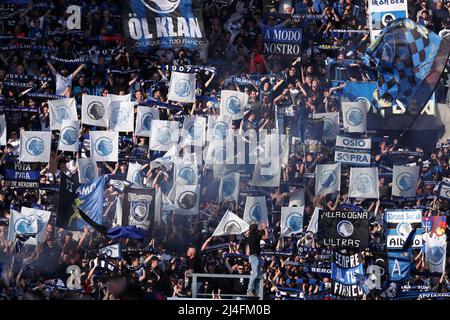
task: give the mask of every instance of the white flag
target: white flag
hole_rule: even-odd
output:
[[[317,207],[315,207],[313,214],[308,225],[307,232],[317,233],[318,229],[318,224],[319,214],[321,209]]]
[[[279,187],[280,183],[281,175],[281,170],[278,170],[272,174],[265,174],[261,171],[265,169],[269,169],[265,172],[271,172],[271,168],[273,167],[273,162],[271,161],[261,165],[260,158],[255,165],[251,184],[252,186],[263,187]]]
[[[0,145],[6,145],[7,139],[6,141],[7,134],[7,130],[5,117],[4,115],[0,115]]]
[[[143,178],[141,170],[142,166],[138,163],[129,163],[128,165],[127,176],[126,180],[132,182],[135,186],[139,187],[143,187]]]
[[[230,90],[222,90],[221,92],[220,115],[225,116],[231,116],[232,120],[242,119],[243,115],[243,111],[248,102],[248,95],[242,92]]]
[[[212,236],[215,237],[215,236],[232,235],[237,235],[241,234],[245,232],[249,229],[249,224],[240,218],[232,212],[228,210],[224,215],[215,230]]]
[[[438,187],[438,196],[442,198],[450,200],[450,184],[447,182],[441,181]]]
[[[69,120],[74,121],[78,120],[78,117],[76,107],[76,102],[75,98],[68,98],[64,99],[49,100],[47,103],[49,107],[50,125],[50,130],[61,130],[62,120]]]
[[[182,138],[181,143],[182,147],[191,145],[198,146],[205,146],[206,126],[206,117],[196,116],[194,117],[185,117],[184,119],[182,131]]]
[[[324,122],[323,127],[323,133],[322,138],[326,140],[329,140],[336,139],[336,135],[338,135],[340,131],[339,112],[329,112],[327,113],[316,113],[312,114],[312,118],[315,119],[323,119]]]
[[[416,189],[418,184],[419,174],[420,169],[419,166],[402,166],[394,165],[393,172],[393,179],[392,194],[393,196],[408,197],[414,197],[416,194]]]
[[[152,123],[152,134],[150,140],[150,149],[152,150],[167,151],[173,144],[177,144],[179,139],[179,121],[153,120]]]
[[[59,141],[58,146],[58,150],[67,151],[74,151],[72,152],[78,151],[79,141],[79,135],[80,129],[78,120],[74,121],[70,120],[63,120],[61,127]]]
[[[174,176],[174,182],[178,185],[198,185],[198,176],[197,163],[183,159],[175,159],[174,163],[175,167]]]
[[[366,102],[361,100],[356,102],[342,102],[342,109],[344,130],[345,132],[356,133],[365,133],[367,129],[367,118],[368,106]]]
[[[19,212],[14,210],[10,210],[10,220],[8,230],[8,241],[15,241],[17,235],[36,235],[38,230],[37,219],[33,219]]]
[[[289,202],[288,206],[291,207],[300,207],[305,206],[305,192],[303,188],[299,188],[295,190],[289,195]]]
[[[111,102],[110,129],[114,131],[123,132],[133,132],[134,128],[134,108],[135,102]]]
[[[48,211],[39,209],[25,207],[21,207],[21,214],[27,217],[31,221],[35,220],[37,225],[36,239],[31,237],[26,241],[27,244],[31,244],[36,245],[43,242],[45,238],[45,234],[48,222],[52,212]]]
[[[446,246],[447,248],[446,235],[444,234],[440,236],[433,235],[432,237],[429,233],[423,234],[423,239],[425,242],[425,262],[428,264],[430,272],[442,273],[445,271],[446,261]]]
[[[315,194],[320,194],[325,195],[339,191],[340,191],[340,187],[341,167],[340,162],[334,164],[320,164],[316,166],[315,183]]]
[[[110,98],[106,97],[90,95],[82,95],[82,123],[88,125],[104,127],[108,127],[109,123],[110,115]]]
[[[46,132],[36,131],[20,131],[20,149],[19,162],[41,162],[48,163],[50,159],[51,144],[51,140],[52,134],[50,131]]]
[[[240,182],[240,174],[235,172],[235,173],[228,174],[221,178],[220,182],[219,191],[219,202],[224,201],[238,201],[239,194],[240,188],[239,190]]]
[[[150,163],[150,169],[152,170],[158,168],[159,168],[162,164],[165,168],[170,170],[174,162],[178,157],[178,144],[173,144],[165,153],[162,157],[157,158]]]
[[[350,170],[350,176],[349,197],[355,198],[370,199],[379,199],[378,171],[378,167],[361,167],[363,168],[352,167]]]
[[[266,204],[266,200],[264,196],[259,196],[255,197],[251,196],[247,196],[246,201],[243,218],[247,223],[251,224],[255,223],[259,225],[259,224],[264,223],[268,226],[268,216]]]
[[[184,73],[172,71],[171,76],[169,87],[168,98],[169,100],[186,103],[195,103],[195,98],[196,82],[194,73]]]
[[[205,162],[207,165],[211,165],[215,164],[222,165],[226,163],[227,159],[226,145],[226,141],[224,140],[212,140],[209,144],[207,148],[205,150]]]
[[[121,258],[121,245],[120,243],[116,243],[114,244],[109,245],[99,248],[98,252],[100,256],[101,255],[111,258]]]
[[[110,162],[118,162],[118,132],[102,131],[90,131],[89,136],[90,134],[91,152],[91,157],[97,162],[101,162],[105,161]]]
[[[94,159],[92,157],[90,158],[78,158],[77,161],[79,180],[80,183],[83,184],[88,183],[92,183],[97,177],[98,179],[97,165]]]
[[[148,107],[142,106],[138,106],[136,124],[135,132],[136,136],[151,137],[151,125],[153,120],[159,120],[159,112],[157,108]]]
[[[232,123],[232,119],[231,116],[218,116],[212,115],[208,117],[208,122],[207,139],[208,141],[219,140],[225,140],[227,137],[230,131]]]
[[[109,93],[107,97],[111,99],[109,100],[112,102],[130,102],[131,100],[131,95],[130,93],[125,95],[117,95]]]
[[[294,234],[300,233],[303,231],[303,227],[304,207],[281,207],[281,236],[288,237]]]
[[[176,190],[175,205],[176,207],[175,214],[188,215],[198,215],[199,202],[200,190],[200,185],[185,185],[181,186],[177,185]]]

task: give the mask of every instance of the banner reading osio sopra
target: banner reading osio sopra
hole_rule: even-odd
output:
[[[206,45],[205,41],[202,12],[202,0],[127,0],[121,1],[122,11],[124,36],[130,49],[141,50],[156,48],[200,48]]]

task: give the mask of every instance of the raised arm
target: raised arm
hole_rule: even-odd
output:
[[[72,77],[75,78],[80,71],[86,66],[85,64],[81,64],[72,74]]]
[[[51,71],[54,76],[56,76],[57,72],[53,65],[52,65],[50,61],[47,61],[47,64]]]

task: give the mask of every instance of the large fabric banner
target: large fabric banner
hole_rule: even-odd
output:
[[[78,171],[79,181],[81,184],[94,182],[93,181],[98,177],[97,166],[96,161],[91,157],[89,158],[78,158],[77,161]]]
[[[401,249],[411,232],[415,232],[412,245],[412,248],[422,248],[422,211],[419,209],[408,209],[394,210],[390,209],[385,212],[386,234],[386,244],[388,249]]]
[[[237,235],[241,234],[245,232],[249,229],[249,224],[243,220],[231,211],[227,210],[227,211],[224,215],[213,233],[213,237],[217,236],[230,235]]]
[[[392,195],[402,197],[412,197],[416,196],[416,190],[418,183],[420,168],[419,166],[400,166],[394,165],[393,171],[392,188]]]
[[[41,162],[48,163],[50,159],[51,143],[52,132],[32,131],[21,131],[20,136],[20,147],[19,162]]]
[[[5,161],[2,174],[5,181],[5,185],[9,188],[13,189],[20,188],[39,188],[40,168],[39,163],[24,163],[9,161]]]
[[[378,173],[378,167],[367,167],[365,168],[350,168],[350,174],[349,197],[355,198],[368,199],[379,199]]]
[[[407,0],[397,0],[393,1],[385,0],[369,0],[368,3],[369,25],[371,40],[373,41],[378,34],[391,22],[397,19],[406,18],[408,14],[408,4]]]
[[[37,220],[30,217],[28,217],[24,214],[15,210],[10,210],[10,219],[8,229],[8,241],[15,242],[17,235],[36,235],[38,231]]]
[[[198,214],[200,194],[200,185],[182,185],[176,187],[175,202],[176,211],[173,213],[183,215],[196,215]]]
[[[289,237],[295,234],[301,233],[303,230],[304,207],[281,207],[281,231],[280,235],[284,237]]]
[[[233,120],[237,120],[242,119],[244,109],[248,102],[248,95],[242,92],[230,90],[221,90],[220,113],[221,116],[230,116]]]
[[[121,2],[122,9],[123,31],[127,44],[130,49],[141,50],[165,48],[196,48],[205,46],[206,37],[203,28],[202,5],[202,0],[125,0]]]
[[[135,132],[136,136],[151,137],[151,133],[152,121],[155,120],[159,120],[159,113],[158,109],[150,107],[140,106],[138,106],[137,116],[136,123]]]
[[[243,219],[249,224],[255,224],[259,225],[262,223],[268,224],[268,215],[266,203],[266,200],[264,196],[256,196],[258,197],[251,196],[247,196],[245,206]]]
[[[367,114],[369,105],[363,100],[355,102],[342,102],[342,110],[343,120],[344,132],[353,133],[365,133],[367,129]]]
[[[123,208],[123,217],[122,226],[135,226],[142,229],[146,230],[150,234],[153,230],[154,217],[155,201],[155,190],[146,188],[144,189],[130,188],[125,194]]]
[[[173,71],[172,70],[170,82],[169,86],[168,99],[173,101],[185,103],[194,103],[196,98],[195,97],[196,84],[195,73],[189,73]]]
[[[334,260],[331,265],[332,281],[332,294],[342,297],[349,298],[354,298],[361,297],[364,293],[364,292],[357,277],[364,275],[364,271],[360,253],[350,254],[346,254],[335,251],[334,254]]]
[[[174,144],[178,143],[180,133],[179,125],[179,121],[154,120],[153,119],[151,127],[150,148],[151,150],[166,151]]]
[[[50,100],[47,102],[49,107],[50,125],[50,130],[61,130],[62,120],[69,120],[74,121],[78,120],[77,112],[76,107],[76,102],[75,98],[69,98],[63,99]]]
[[[320,194],[325,195],[339,191],[340,191],[341,166],[340,162],[335,164],[320,164],[316,166],[315,185],[315,195]]]
[[[368,222],[369,216],[368,212],[338,211],[319,211],[318,228],[319,244],[325,246],[330,246],[356,248],[363,250],[369,246],[369,226]]]
[[[82,112],[81,117],[82,123],[87,125],[98,126],[107,128],[109,124],[110,114],[110,108],[111,100],[109,97],[105,97],[90,95],[82,95]]]
[[[67,151],[71,151],[73,152],[78,151],[79,141],[79,135],[80,129],[78,120],[74,121],[70,120],[63,120],[61,127],[59,141],[58,146],[58,150]]]
[[[91,157],[97,162],[101,162],[105,161],[112,162],[118,162],[118,132],[102,131],[89,131],[91,147]]]
[[[271,55],[276,54],[274,55],[287,56],[289,57],[294,56],[299,56],[301,53],[302,33],[302,29],[294,28],[290,28],[268,27],[269,26],[263,28],[264,40],[264,54]]]
[[[113,101],[115,102],[111,102],[110,121],[109,128],[114,131],[121,132],[133,132],[134,126],[134,108],[135,102],[119,102]]]
[[[370,165],[371,161],[370,153],[371,149],[371,139],[359,139],[340,136],[336,136],[335,158],[335,162],[340,162],[348,164],[359,165]]]

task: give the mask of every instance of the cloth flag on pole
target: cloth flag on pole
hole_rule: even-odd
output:
[[[176,209],[174,214],[187,215],[198,215],[200,192],[200,185],[182,185],[176,187],[175,204]]]
[[[63,120],[69,120],[74,121],[78,120],[77,112],[76,107],[76,102],[75,98],[69,98],[63,99],[50,100],[47,102],[49,107],[50,127],[51,130],[60,130]]]
[[[292,236],[294,234],[300,233],[303,231],[303,227],[304,207],[281,207],[281,236],[288,237]]]
[[[61,127],[58,146],[58,150],[67,151],[71,151],[73,152],[78,151],[79,141],[79,135],[80,129],[78,120],[74,121],[70,120],[63,120]]]
[[[7,139],[6,141],[7,133],[7,129],[5,117],[4,115],[0,115],[0,145],[6,145]]]
[[[195,94],[196,86],[195,73],[186,73],[182,72],[172,71],[171,76],[169,87],[168,98],[170,100],[185,103],[195,103]]]
[[[230,90],[222,90],[221,92],[220,115],[225,116],[231,116],[232,120],[237,120],[242,119],[243,115],[243,111],[248,102],[248,95],[242,92]]]
[[[137,113],[136,125],[135,129],[135,133],[137,136],[150,137],[151,137],[151,133],[152,123],[153,120],[159,120],[159,112],[157,108],[148,107],[142,106],[138,106]]]
[[[121,243],[117,243],[109,245],[99,248],[98,253],[100,255],[106,256],[106,257],[114,259],[123,257],[122,256],[121,251]]]
[[[240,174],[235,172],[235,173],[228,174],[221,178],[219,189],[219,202],[226,201],[238,201],[239,194],[240,178]]]
[[[178,157],[178,146],[177,144],[173,144],[165,153],[162,157],[156,158],[155,160],[151,161],[150,166],[151,170],[158,168],[162,165],[163,166],[167,169],[171,169],[174,162]]]
[[[10,210],[11,215],[8,230],[8,241],[15,241],[17,235],[36,235],[38,231],[37,219],[32,219],[32,217],[27,216],[24,214],[15,210]]]
[[[231,126],[232,122],[232,117],[230,116],[222,116],[224,115],[218,116],[212,115],[208,117],[208,122],[207,139],[208,141],[217,140],[226,140],[227,137],[230,131]]]
[[[350,170],[350,178],[349,193],[349,197],[355,198],[370,199],[379,199],[378,173],[378,167],[366,167],[360,168],[352,167]]]
[[[251,184],[252,186],[261,187],[277,187],[280,185],[281,173],[280,175],[281,170],[276,171],[272,174],[263,174],[263,171],[265,168],[270,170],[271,167],[273,167],[273,162],[270,161],[264,164],[263,164],[258,160],[254,168],[254,170]]]
[[[378,88],[374,91],[372,104],[377,108],[389,108],[396,103],[401,105],[406,109],[419,114],[427,103],[440,79],[446,65],[450,52],[450,41],[446,38],[442,38],[433,32],[429,31],[425,26],[418,25],[409,19],[398,19],[388,25],[382,32],[371,44],[366,52],[365,61],[368,65],[371,58],[375,63],[378,69]]]
[[[50,159],[51,143],[52,132],[30,131],[20,131],[20,149],[19,162],[41,162],[48,163]]]
[[[197,163],[182,159],[179,158],[174,161],[175,168],[174,175],[174,183],[178,185],[198,185],[198,176]]]
[[[150,139],[150,150],[167,151],[173,144],[177,144],[179,139],[179,121],[153,120],[152,123],[152,133]]]
[[[127,176],[126,180],[131,182],[137,187],[142,188],[143,186],[143,179],[141,170],[142,166],[138,163],[129,163],[128,165]]]
[[[342,102],[342,111],[343,119],[344,131],[350,133],[365,133],[367,129],[367,114],[369,106],[367,104],[365,100],[360,100],[356,102]]]
[[[231,211],[227,210],[227,211],[224,215],[213,233],[213,237],[217,236],[230,235],[237,235],[241,234],[245,232],[249,229],[249,224],[243,220]]]
[[[259,225],[262,223],[268,224],[268,215],[267,211],[266,200],[264,196],[256,196],[258,197],[250,196],[246,196],[246,202],[245,206],[243,219],[249,224],[255,223]]]
[[[89,131],[91,147],[91,157],[97,162],[101,162],[105,161],[110,162],[118,162],[118,132],[102,131]]]
[[[392,191],[392,195],[402,197],[412,197],[416,196],[416,190],[418,183],[420,167],[418,166],[402,166],[394,165],[393,172],[393,176],[392,180],[393,182]]]
[[[28,239],[26,242],[27,243],[36,245],[43,242],[45,238],[45,234],[48,222],[52,212],[48,211],[39,209],[25,207],[21,206],[21,214],[29,218],[30,221],[36,220],[37,228],[36,237]]]
[[[133,132],[134,128],[134,108],[135,102],[111,102],[111,108],[110,121],[109,128],[114,131],[121,132]]]
[[[147,234],[153,232],[154,214],[155,198],[154,193],[154,189],[147,189],[130,188],[125,194],[124,198],[123,213],[123,217],[122,226],[134,226],[141,229],[146,230]]]
[[[131,102],[131,95],[130,93],[125,95],[117,95],[109,93],[108,96],[109,97],[111,102]]]
[[[102,176],[94,180],[91,184],[81,185],[77,193],[79,194],[75,202],[79,210],[81,217],[87,222],[95,227],[98,225],[102,225],[103,213],[105,176]]]
[[[299,188],[295,190],[289,195],[289,202],[288,206],[291,207],[295,206],[300,207],[305,206],[305,192],[303,188]]]
[[[88,183],[92,183],[98,176],[97,167],[97,165],[95,161],[92,157],[88,158],[78,158],[77,160],[78,170],[79,182],[82,184]]]
[[[438,188],[438,193],[439,197],[445,199],[450,200],[450,183],[448,183],[441,181]]]
[[[428,264],[430,272],[434,272],[441,273],[445,272],[446,258],[446,247],[447,249],[446,234],[440,236],[432,235],[427,233],[422,236],[425,243],[425,262]]]
[[[110,107],[111,101],[109,97],[105,97],[90,95],[82,95],[82,116],[81,114],[82,123],[87,125],[98,126],[107,128],[109,124],[110,114]]]
[[[323,127],[322,138],[325,140],[331,140],[336,139],[336,137],[339,133],[340,131],[339,112],[331,112],[327,113],[316,113],[312,114],[313,119],[317,120],[322,119],[323,119]]]
[[[387,251],[388,261],[388,279],[394,282],[399,282],[408,279],[410,274],[411,266],[411,254],[410,250],[398,250],[394,251]]]
[[[320,194],[325,195],[336,192],[340,191],[341,163],[339,162],[335,164],[322,164],[316,166],[315,185],[315,194]]]
[[[320,212],[321,209],[317,207],[315,207],[314,211],[307,228],[307,232],[317,233],[318,231],[318,224]]]
[[[199,117],[185,117],[184,119],[182,131],[182,138],[181,143],[182,147],[192,145],[201,147],[205,145],[206,131],[206,118],[198,116]]]

